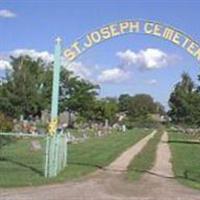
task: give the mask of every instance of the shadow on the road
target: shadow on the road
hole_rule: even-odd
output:
[[[186,140],[170,140],[166,143],[175,143],[188,144],[200,144],[200,141]]]
[[[154,171],[147,170],[133,169],[132,170],[138,173],[145,173],[155,176],[163,178],[171,179],[175,179],[175,177],[173,176],[167,176],[153,172]]]
[[[69,165],[73,165],[88,166],[93,167],[99,169],[103,171],[107,171],[120,172],[127,172],[127,170],[122,170],[118,169],[120,170],[116,169],[112,169],[108,167],[103,166],[96,164],[87,163],[73,162],[68,162]]]
[[[44,173],[36,168],[32,166],[30,166],[26,164],[22,163],[18,161],[13,160],[8,158],[2,157],[0,157],[0,162],[9,162],[20,166],[31,170],[36,173],[40,175],[40,176],[44,176]]]
[[[184,171],[182,177],[181,175],[167,176],[153,172],[149,170],[144,170],[132,169],[135,171],[139,173],[145,173],[158,177],[169,179],[177,179],[188,180],[193,182],[198,183],[200,184],[200,180],[199,179],[191,178],[189,175],[189,171],[185,170],[187,171]]]
[[[77,162],[73,162],[69,161],[68,164],[71,165],[77,165],[84,166],[88,166],[100,169],[104,169],[104,167],[100,165],[96,164],[84,163]]]
[[[130,169],[138,173],[140,173],[144,174],[144,173],[152,175],[158,177],[169,179],[177,179],[188,180],[196,183],[200,183],[200,181],[199,179],[191,178],[189,174],[190,174],[190,172],[186,170],[187,171],[184,171],[182,176],[178,175],[179,176],[167,176],[150,171],[152,170],[134,169]],[[113,169],[108,167],[103,166],[96,164],[85,163],[75,162],[68,162],[69,165],[73,165],[88,166],[96,168],[101,170],[104,171],[119,172],[124,173],[128,171],[128,170]],[[26,164],[3,157],[0,157],[0,162],[10,162],[23,167],[26,168],[27,168],[40,175],[41,176],[45,175],[43,173],[43,172],[32,166],[26,165]]]
[[[183,175],[181,177],[180,175],[176,176],[175,175],[173,176],[167,176],[160,174],[154,172],[150,170],[136,169],[130,169],[138,173],[142,173],[141,174],[145,173],[158,177],[169,179],[177,179],[177,178],[179,179],[188,180],[193,182],[200,183],[200,180],[195,179],[190,177],[189,172],[190,171],[184,171]],[[86,163],[74,162],[70,162],[67,164],[72,165],[88,166],[93,167],[99,169],[103,171],[107,171],[116,172],[126,173],[128,170],[113,169],[108,167],[103,166],[96,164]]]

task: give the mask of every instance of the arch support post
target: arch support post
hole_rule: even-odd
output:
[[[60,75],[61,65],[61,54],[62,50],[61,45],[61,39],[57,37],[56,41],[54,53],[54,58],[53,77],[52,90],[51,111],[51,117],[48,129],[48,133],[46,142],[45,161],[45,177],[54,177],[67,165],[62,165],[62,162],[66,160],[65,155],[66,158],[67,146],[62,144],[67,142],[65,136],[58,133],[57,134],[58,120],[58,114],[59,92]]]

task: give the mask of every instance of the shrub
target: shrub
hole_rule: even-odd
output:
[[[3,132],[7,132],[12,131],[13,127],[13,123],[12,119],[6,116],[2,113],[0,113],[0,131]]]
[[[160,125],[161,124],[157,121],[156,121],[149,117],[145,116],[146,117],[141,116],[137,118],[127,118],[124,122],[127,127],[128,128],[130,129],[135,127],[140,128],[158,128]]]
[[[7,132],[12,131],[13,127],[13,123],[11,119],[12,118],[7,117],[2,113],[0,113],[0,132]],[[0,148],[5,145],[9,143],[13,140],[11,136],[1,136],[0,134]]]

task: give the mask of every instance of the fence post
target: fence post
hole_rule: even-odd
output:
[[[48,135],[50,141],[47,140],[46,146],[45,165],[45,176],[48,177],[56,176],[57,175],[57,171],[55,171],[57,167],[57,157],[57,149],[56,147],[57,141],[56,133],[57,135],[58,115],[58,111],[59,91],[60,74],[61,62],[61,39],[57,37],[56,41],[54,55],[54,59],[53,78],[52,94],[51,109],[51,119],[48,132],[49,136]]]
[[[45,177],[48,177],[49,172],[48,168],[49,164],[49,148],[50,140],[49,135],[47,135],[46,140],[46,145],[45,149],[46,147],[45,156]]]

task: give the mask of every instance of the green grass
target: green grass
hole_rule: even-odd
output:
[[[172,153],[172,158],[173,170],[179,182],[187,186],[189,186],[193,188],[200,189],[200,142],[199,144],[194,142],[192,142],[193,138],[192,136],[184,135],[186,134],[176,133],[170,133],[170,146]]]
[[[128,168],[128,172],[127,175],[129,180],[139,180],[142,175],[145,171],[149,170],[152,168],[155,161],[156,155],[157,146],[160,140],[162,131],[160,131],[156,133],[153,138],[150,139],[147,144],[137,156],[136,154],[136,156],[131,163]]]
[[[5,146],[4,148],[0,150],[0,187],[12,187],[23,186],[38,185],[65,181],[79,178],[91,172],[95,171],[98,167],[102,167],[107,165],[123,152],[127,148],[141,139],[148,134],[151,130],[138,129],[134,129],[127,132],[127,134],[118,134],[114,133],[110,135],[104,137],[98,138],[92,138],[83,143],[69,145],[69,151],[68,166],[55,178],[45,179],[43,175],[43,167],[42,165],[44,157],[44,148],[45,144],[44,139],[39,139],[43,147],[42,151],[34,152],[30,152],[30,147],[31,139],[19,139],[18,141]]]

